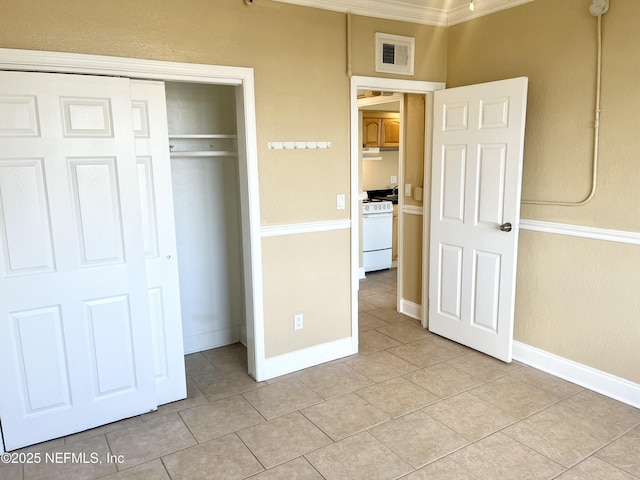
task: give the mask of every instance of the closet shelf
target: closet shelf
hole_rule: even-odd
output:
[[[170,157],[174,158],[181,157],[237,157],[238,153],[234,151],[170,151]]]
[[[178,134],[174,135],[169,135],[169,139],[236,139],[238,135],[232,134]]]

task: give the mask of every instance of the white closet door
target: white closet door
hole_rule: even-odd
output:
[[[155,376],[158,405],[186,398],[186,387],[177,257],[169,149],[165,89],[163,82],[131,80],[131,89],[140,199],[142,210],[142,224],[147,275],[148,296],[152,330]]]
[[[141,222],[129,84],[127,79],[37,73],[1,72],[0,77],[0,243],[0,411],[5,448],[10,450],[122,419],[155,409],[156,399]]]

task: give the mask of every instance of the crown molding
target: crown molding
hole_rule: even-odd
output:
[[[474,0],[474,6],[475,8],[473,12],[470,11],[467,4],[450,10],[448,13],[448,26],[454,25],[487,15],[511,8],[534,1],[535,0]]]
[[[426,7],[420,7],[396,1],[370,0],[355,0],[351,1],[329,0],[274,0],[282,3],[286,3],[346,13],[350,13],[358,15],[379,18],[437,26],[447,26],[447,12],[444,10]]]
[[[275,1],[303,6],[359,15],[436,26],[449,26],[520,5],[535,0],[474,0],[475,11],[471,12],[468,8],[467,4],[450,10],[414,5],[400,1],[378,0],[354,0],[350,1],[342,0],[275,0]]]

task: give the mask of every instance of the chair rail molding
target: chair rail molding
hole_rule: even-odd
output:
[[[572,236],[596,240],[608,241],[627,244],[640,245],[640,232],[635,232],[600,228],[577,225],[558,223],[524,219],[521,219],[519,223],[520,229],[555,234]]]
[[[322,221],[301,223],[264,226],[261,227],[261,237],[273,237],[287,235],[292,235],[308,233],[313,233],[347,229],[351,228],[351,219],[344,219],[340,220]]]

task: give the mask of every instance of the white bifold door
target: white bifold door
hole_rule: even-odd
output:
[[[137,168],[142,221],[143,244],[145,260],[154,365],[154,372],[158,405],[186,398],[186,385],[177,254],[169,147],[167,113],[164,82],[158,82],[131,80],[131,91]]]
[[[174,250],[162,251],[155,195],[168,194],[154,183],[154,176],[165,167],[153,164],[153,151],[145,150],[136,155],[134,119],[138,130],[149,127],[139,120],[152,117],[148,98],[140,98],[138,106],[145,105],[146,114],[133,112],[129,79],[39,73],[1,72],[0,77],[0,244],[0,418],[6,451],[86,429],[156,409],[158,404],[184,397],[184,373],[175,375],[176,362],[182,361],[181,351],[173,349],[175,330],[166,325],[167,301],[176,301],[169,290],[177,288],[177,280],[165,282],[159,272],[158,281],[147,284],[147,273],[154,259],[172,257]],[[174,393],[162,393],[161,382],[172,376]]]
[[[434,95],[434,112],[429,296],[429,330],[507,362],[511,362],[521,182],[527,86],[527,77],[438,91]]]

